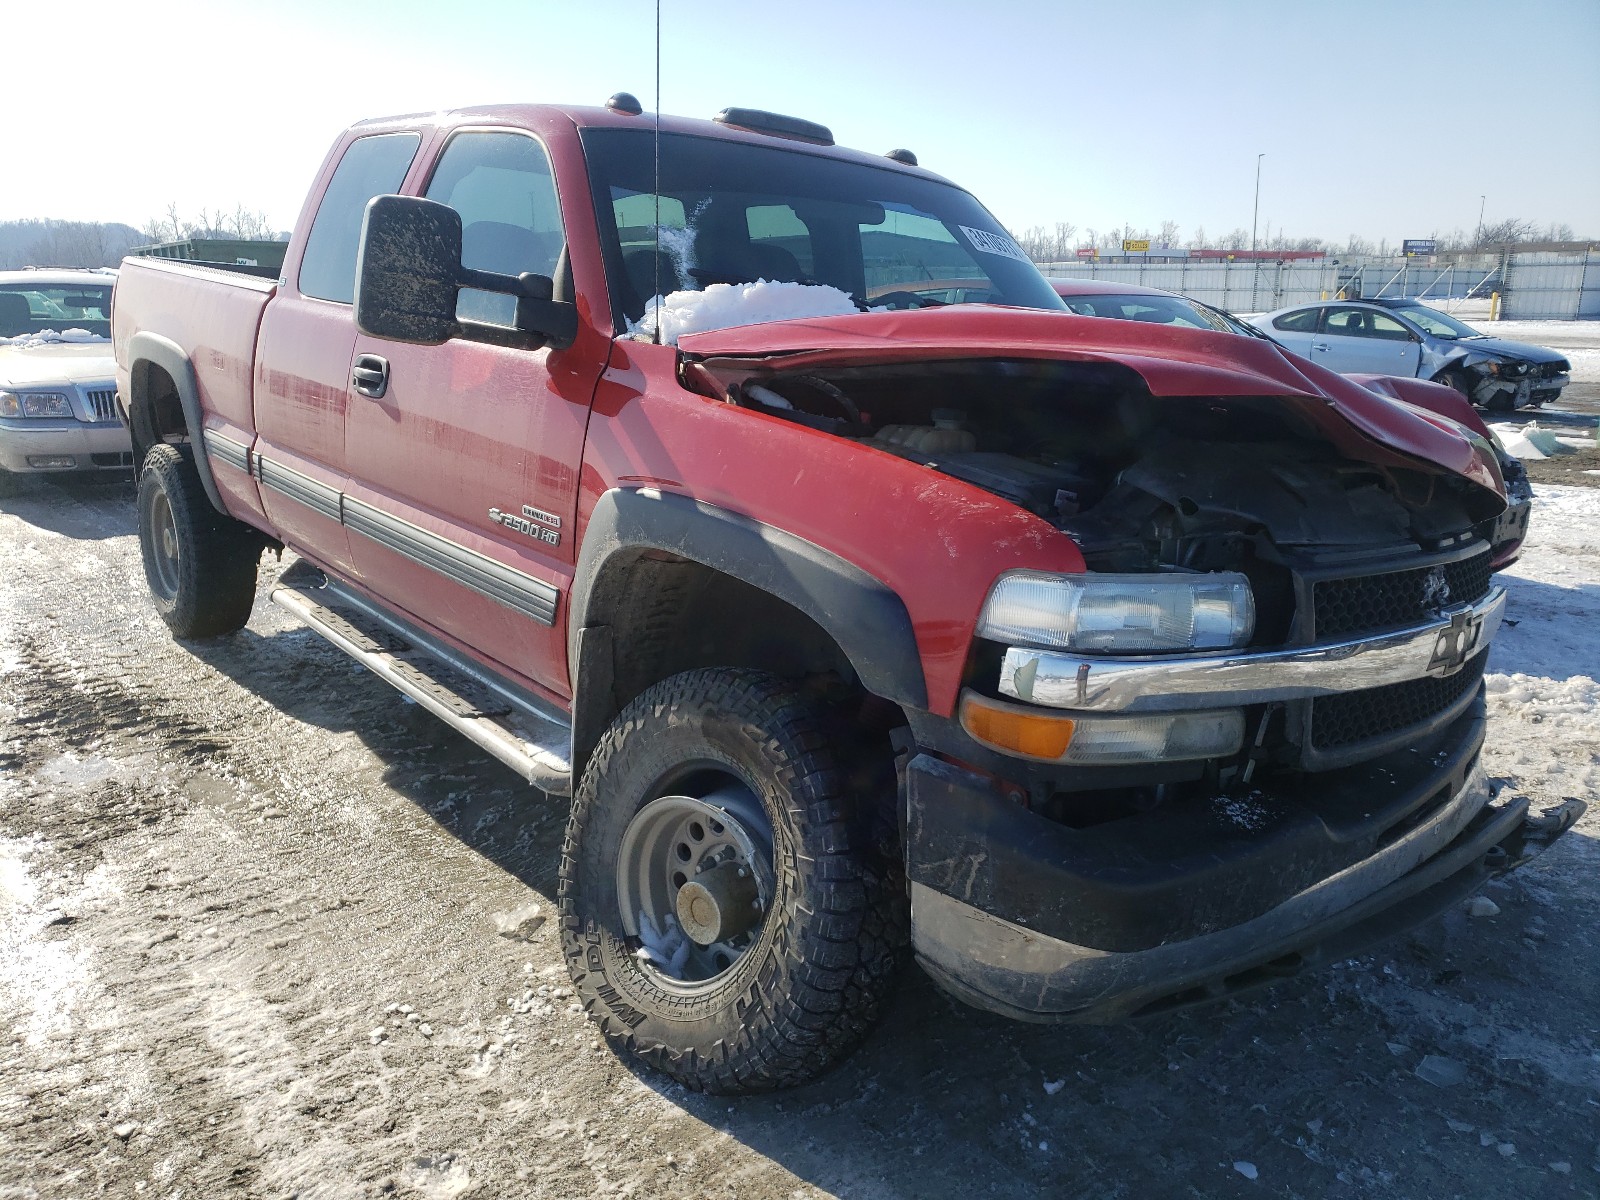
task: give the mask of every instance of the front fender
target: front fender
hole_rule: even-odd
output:
[[[912,622],[904,603],[888,586],[841,557],[785,531],[686,496],[650,488],[612,488],[600,497],[585,530],[571,593],[568,630],[570,662],[578,659],[580,632],[588,623],[593,587],[607,561],[619,553],[637,549],[658,550],[692,561],[769,593],[811,617],[836,641],[868,691],[907,707],[926,708],[927,690]]]

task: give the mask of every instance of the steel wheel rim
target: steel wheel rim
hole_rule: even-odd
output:
[[[157,577],[164,596],[170,598],[178,593],[181,558],[181,549],[174,518],[167,496],[159,491],[152,500],[150,514],[152,557]]]
[[[772,832],[759,798],[745,785],[726,780],[703,797],[671,793],[648,802],[637,812],[623,833],[617,857],[616,885],[624,932],[639,968],[664,990],[688,996],[717,988],[759,941],[774,892]],[[744,867],[753,878],[758,898],[752,928],[704,947],[686,937],[677,919],[678,892],[685,884],[728,862]]]

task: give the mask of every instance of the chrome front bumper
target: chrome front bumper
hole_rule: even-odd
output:
[[[1410,629],[1306,647],[1277,650],[1130,658],[1082,655],[1013,647],[1003,657],[999,687],[1003,695],[1041,706],[1091,712],[1170,712],[1302,699],[1374,688],[1427,676],[1450,676],[1487,647],[1502,619],[1507,598],[1504,587],[1494,587],[1478,603],[1446,611],[1439,619]]]
[[[119,469],[115,467],[102,467],[93,461],[93,454],[118,455],[131,453],[131,440],[129,430],[119,422],[85,422],[74,419],[50,420],[0,420],[0,468],[13,473],[53,473],[61,471]],[[74,467],[40,468],[28,463],[29,456],[73,456]]]

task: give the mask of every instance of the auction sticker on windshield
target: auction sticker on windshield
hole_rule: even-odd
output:
[[[993,254],[1025,262],[1030,261],[1025,253],[1008,237],[962,225],[958,227],[973,247],[981,252]]]

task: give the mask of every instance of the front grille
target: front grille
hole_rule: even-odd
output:
[[[1316,638],[1323,640],[1344,635],[1410,627],[1433,619],[1439,609],[1479,601],[1489,590],[1491,550],[1485,550],[1475,556],[1437,565],[1361,577],[1317,581],[1313,586],[1313,607]],[[1437,576],[1430,585],[1430,576],[1440,571],[1449,594],[1439,592]]]
[[[94,421],[105,422],[118,420],[115,399],[115,389],[104,390],[88,390],[86,395]]]
[[[1538,364],[1532,374],[1537,378],[1550,378],[1570,372],[1570,364],[1565,360]]]
[[[1315,699],[1311,704],[1310,741],[1314,750],[1325,751],[1354,745],[1373,739],[1393,735],[1424,723],[1448,709],[1468,693],[1475,692],[1483,676],[1488,654],[1480,653],[1455,674],[1444,678],[1424,677],[1390,685]]]

